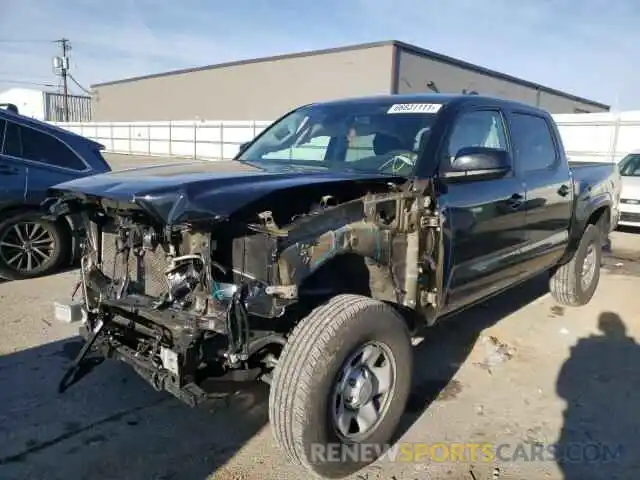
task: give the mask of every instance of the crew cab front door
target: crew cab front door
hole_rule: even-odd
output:
[[[524,276],[521,261],[521,250],[527,241],[524,205],[525,187],[516,167],[512,165],[511,171],[505,176],[498,178],[460,181],[444,177],[439,202],[445,221],[443,233],[445,245],[444,289],[448,294],[441,312],[447,313],[474,302],[506,287]],[[504,113],[498,108],[462,110],[456,117],[445,140],[440,165],[441,179],[449,163],[463,147],[488,147],[510,151]]]

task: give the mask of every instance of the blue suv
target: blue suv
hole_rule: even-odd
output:
[[[104,147],[100,144],[81,136],[46,123],[20,115],[15,105],[3,104],[0,109],[0,277],[9,280],[27,279],[52,273],[65,264],[69,264],[75,259],[78,252],[77,243],[71,234],[73,218],[68,218],[55,222],[44,219],[40,204],[47,196],[47,189],[59,183],[82,177],[112,171],[100,152]]]

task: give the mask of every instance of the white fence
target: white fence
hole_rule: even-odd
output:
[[[57,122],[53,124],[94,140],[104,145],[106,151],[116,153],[151,156],[172,157],[185,157],[209,159],[230,159],[237,153],[240,145],[252,139],[272,122],[266,121],[163,121],[161,122],[102,122],[70,123]]]
[[[118,122],[56,123],[56,125],[95,140],[105,146],[106,151],[118,153],[151,156],[174,157],[185,157],[209,159],[230,159],[236,154],[240,145],[252,139],[272,122],[269,121],[167,121],[163,122]],[[615,162],[631,151],[640,149],[640,111],[635,112],[553,115],[559,127],[570,160],[582,161]]]
[[[640,111],[629,111],[616,113],[570,114],[554,115],[554,119],[558,125],[566,151],[571,160],[580,161],[617,162],[627,154],[636,150],[640,151]]]

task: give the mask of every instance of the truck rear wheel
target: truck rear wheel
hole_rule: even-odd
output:
[[[602,252],[602,231],[595,225],[588,225],[583,234],[578,247],[570,261],[559,267],[551,274],[550,283],[550,291],[555,300],[562,305],[571,306],[580,306],[588,304],[595,292],[599,283]]]
[[[409,333],[403,318],[389,305],[363,296],[343,294],[335,297],[315,310],[298,324],[282,352],[274,374],[269,401],[269,417],[275,439],[292,461],[326,478],[339,478],[354,473],[379,458],[394,435],[404,411],[411,387],[413,359],[413,350]]]

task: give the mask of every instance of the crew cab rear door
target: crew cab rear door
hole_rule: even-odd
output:
[[[550,118],[542,113],[513,109],[507,115],[516,164],[520,174],[526,185],[526,197],[524,206],[527,235],[526,244],[523,249],[523,259],[527,271],[534,272],[544,270],[556,263],[564,253],[568,241],[573,209],[573,185],[568,163],[565,157],[559,136]]]
[[[462,181],[446,176],[448,164],[463,147],[487,147],[510,151],[505,117],[500,107],[465,107],[456,114],[444,140],[443,150],[440,154],[440,172],[444,182],[443,194],[439,196],[439,205],[445,218],[444,232],[445,252],[445,289],[448,295],[441,313],[447,313],[469,304],[509,286],[524,275],[521,262],[521,250],[528,240],[525,222],[525,186],[514,165],[504,177]]]

